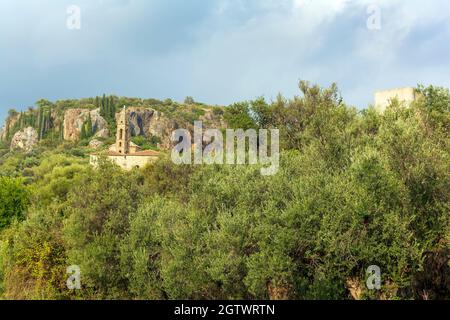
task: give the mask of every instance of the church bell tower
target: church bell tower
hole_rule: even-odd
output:
[[[120,114],[117,125],[116,147],[116,151],[121,154],[125,155],[129,153],[130,141],[130,133],[128,119],[128,114],[126,110],[126,107],[124,106],[122,111]]]

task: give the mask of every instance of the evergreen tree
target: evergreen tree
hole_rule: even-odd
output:
[[[86,138],[92,137],[91,136],[94,134],[93,129],[92,121],[90,113],[89,112],[88,118],[85,125],[86,129],[85,128]]]
[[[38,115],[36,121],[35,127],[37,127],[39,133],[40,132],[41,132],[42,110],[42,108],[39,108],[38,111]]]
[[[28,116],[28,120],[29,120],[33,119],[34,122],[34,119],[34,115],[35,111],[33,107],[30,106],[26,112],[27,116]],[[33,127],[34,123],[33,121],[31,124],[30,123],[28,124],[32,125]]]
[[[83,124],[81,128],[80,138],[81,140],[85,140],[87,138],[86,133],[85,124]]]
[[[42,116],[42,122],[40,127],[39,140],[42,140],[44,136],[45,130],[46,119],[45,116]]]
[[[115,118],[116,108],[114,103],[114,99],[111,95],[110,98],[110,102],[109,100],[110,110],[110,115],[111,119],[114,123],[115,120]]]
[[[102,103],[106,109],[106,96],[107,95],[103,94],[102,99]]]
[[[105,115],[107,119],[108,121],[110,117],[110,109],[109,100],[107,98],[103,98],[105,99]]]
[[[39,110],[39,124],[38,128],[39,140],[42,140],[45,132],[45,127],[44,129],[45,124],[45,120],[44,111],[42,107],[40,107]]]

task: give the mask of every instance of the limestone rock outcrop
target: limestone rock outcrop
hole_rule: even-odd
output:
[[[171,144],[171,132],[179,127],[176,122],[166,117],[157,111],[149,108],[127,108],[130,130],[132,136],[144,136],[148,137],[156,136],[161,140],[160,147],[163,149],[169,149]],[[118,119],[120,113],[116,113],[116,122]]]
[[[9,130],[7,129],[13,128],[17,123],[20,119],[20,114],[14,114],[16,115],[9,116],[6,121],[5,123],[0,130],[0,140],[3,141],[6,139],[6,136]]]
[[[89,147],[95,149],[97,149],[103,146],[104,144],[103,142],[96,139],[94,139],[89,142]]]
[[[80,139],[81,129],[83,125],[88,118],[90,113],[94,133],[101,132],[105,137],[107,130],[107,123],[105,119],[100,115],[100,110],[98,109],[93,110],[85,109],[67,109],[64,115],[64,140],[75,141]]]
[[[4,124],[0,129],[0,141],[3,141],[5,138],[6,128]]]
[[[170,149],[172,143],[171,140],[171,136],[173,131],[179,128],[179,124],[175,121],[166,117],[159,112],[155,112],[154,116],[152,118],[149,123],[149,136],[155,136],[159,138],[161,142],[160,143],[160,148],[165,149],[165,150]]]
[[[94,138],[108,138],[109,136],[109,130],[106,128],[100,130],[94,134]]]
[[[156,112],[156,111],[152,109],[142,108],[143,109],[135,108],[129,108],[129,120],[131,135],[134,136],[144,135],[147,136],[150,130],[150,126],[151,120]]]
[[[16,132],[11,141],[11,144],[10,149],[13,150],[23,150],[27,152],[31,151],[35,145],[37,145],[39,141],[38,133],[35,129],[31,127],[27,127],[27,128],[21,130],[17,132]]]

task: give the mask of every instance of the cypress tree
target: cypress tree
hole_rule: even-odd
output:
[[[88,118],[86,122],[86,128],[85,130],[86,138],[88,138],[92,136],[94,132],[93,133],[93,128],[92,121],[90,113],[89,112]]]
[[[39,140],[43,139],[42,138],[43,122],[43,111],[41,107],[38,110],[38,116],[37,120],[38,124],[37,125]]]
[[[51,125],[51,114],[50,110],[46,110],[45,116],[45,120],[44,133],[48,131],[49,129],[50,131]]]
[[[109,113],[110,113],[108,100],[107,99],[104,100],[105,102],[104,101],[105,105],[105,117],[107,121],[109,118]]]
[[[103,118],[105,115],[105,108],[103,99],[100,99],[99,97],[100,110],[100,114]]]
[[[44,136],[45,130],[46,121],[46,117],[44,115],[43,110],[41,113],[40,119],[41,117],[41,121],[39,129],[39,140],[42,140]]]
[[[81,128],[80,139],[82,140],[86,139],[86,135],[85,124],[83,124]]]
[[[36,123],[35,127],[36,126],[38,130],[38,132],[40,132],[41,126],[41,118],[42,110],[40,107],[38,110],[37,120],[36,118]]]
[[[116,109],[114,103],[113,97],[111,95],[109,98],[110,112],[110,116],[113,121],[115,120],[115,115]]]

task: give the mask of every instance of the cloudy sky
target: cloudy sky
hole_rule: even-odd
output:
[[[409,86],[419,83],[450,86],[450,0],[158,0],[0,0],[0,121],[4,118],[8,108],[26,108],[42,97],[52,100],[93,96],[108,93],[126,96],[182,99],[189,94],[197,100],[212,104],[226,104],[263,95],[270,100],[280,92],[291,97],[298,93],[297,81],[303,79],[325,86],[337,81],[345,101],[349,104],[364,108],[373,101],[373,91],[385,88]],[[71,5],[79,6],[81,16],[81,29],[70,30],[67,26],[67,20],[72,21],[66,9]],[[380,18],[380,29],[374,29],[377,25],[377,11]]]

